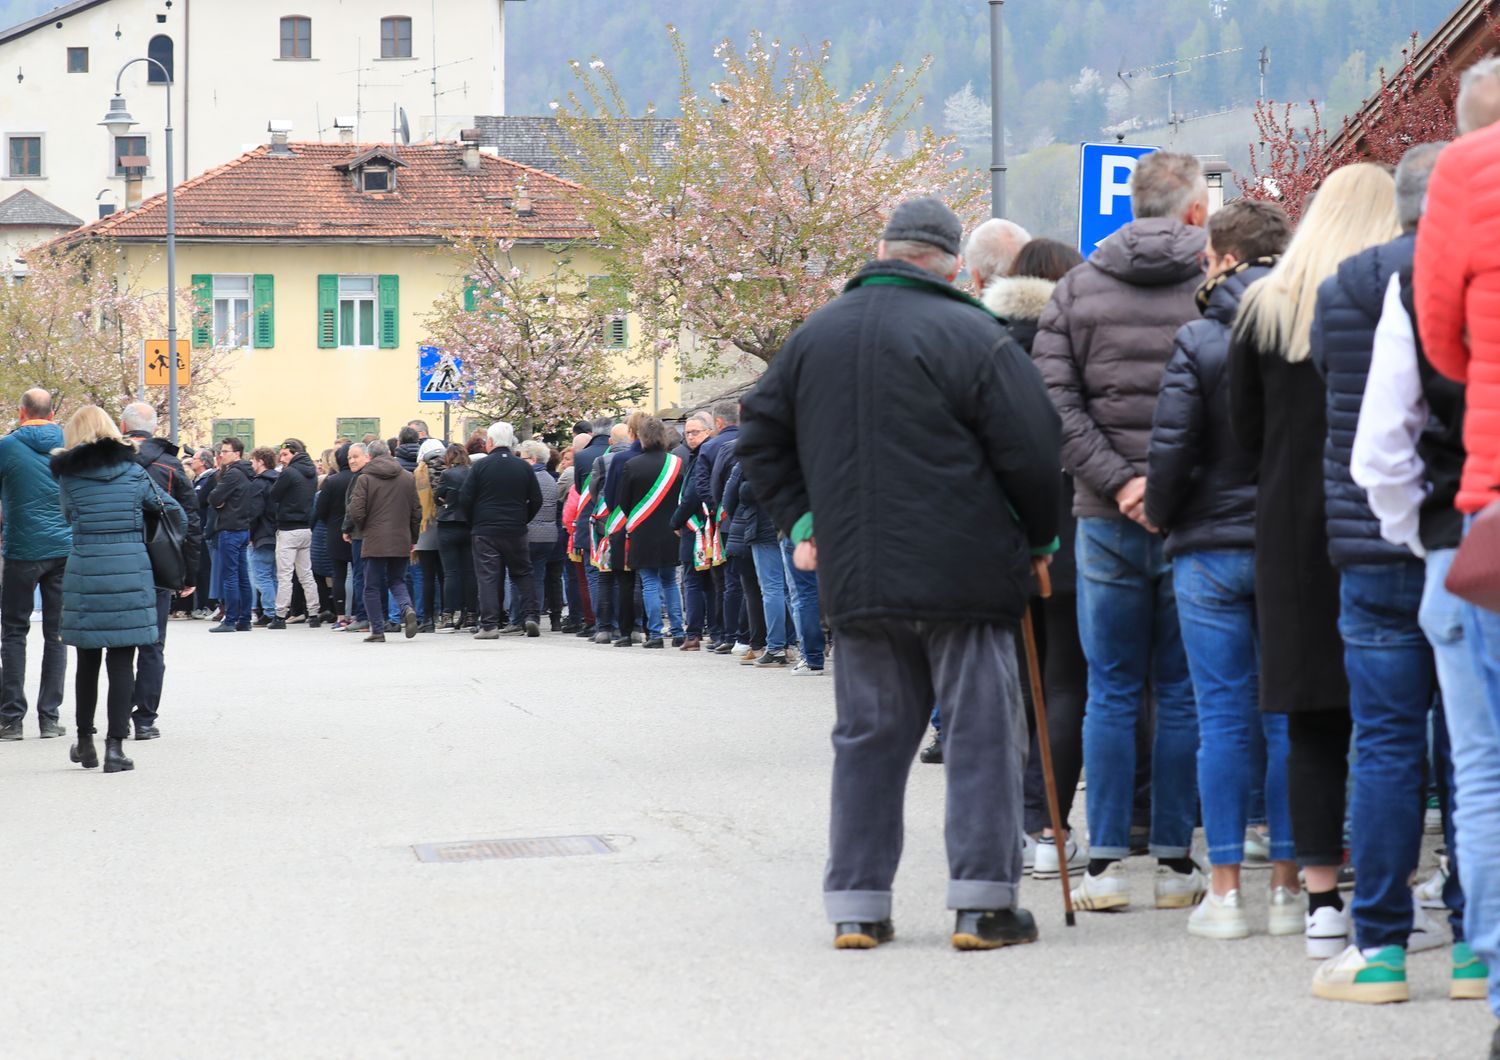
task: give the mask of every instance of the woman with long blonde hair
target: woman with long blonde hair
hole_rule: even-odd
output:
[[[1339,628],[1339,580],[1328,556],[1322,459],[1327,431],[1325,386],[1310,357],[1318,289],[1344,259],[1398,235],[1394,180],[1386,167],[1362,162],[1336,171],[1322,184],[1276,269],[1248,289],[1236,320],[1230,353],[1231,425],[1239,441],[1260,459],[1255,535],[1257,619],[1261,644],[1261,709],[1289,715],[1288,783],[1296,856],[1304,871],[1309,895],[1305,929],[1309,957],[1333,957],[1343,950],[1350,925],[1336,886],[1344,855],[1343,830],[1348,748],[1352,727]]]

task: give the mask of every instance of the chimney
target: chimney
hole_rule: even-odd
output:
[[[480,129],[475,128],[467,128],[460,133],[460,141],[463,147],[463,153],[462,158],[465,171],[469,173],[478,173],[481,168],[481,164],[479,144],[481,139]]]
[[[533,212],[532,200],[529,195],[526,178],[524,174],[517,179],[513,202],[513,208],[517,216],[525,217],[532,216]]]
[[[288,146],[293,126],[291,121],[282,119],[272,119],[268,124],[268,131],[270,135],[271,155],[287,156],[292,154]]]
[[[128,211],[136,209],[141,204],[143,181],[139,169],[132,169],[127,173],[126,184],[125,209]]]
[[[339,142],[343,144],[353,144],[355,140],[356,117],[352,116],[337,116],[334,120],[334,127],[337,133]]]

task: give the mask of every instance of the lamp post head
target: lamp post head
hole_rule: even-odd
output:
[[[111,102],[109,111],[99,124],[107,128],[112,135],[118,136],[127,134],[136,122],[127,109],[125,100],[123,96],[116,95]]]

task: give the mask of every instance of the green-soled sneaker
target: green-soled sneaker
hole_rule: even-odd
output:
[[[1410,997],[1406,975],[1405,950],[1397,946],[1384,946],[1372,957],[1366,957],[1358,947],[1350,946],[1342,954],[1323,963],[1314,976],[1313,991],[1315,996],[1326,999],[1371,1004],[1408,1001]]]
[[[1452,958],[1452,975],[1450,989],[1450,998],[1456,1000],[1485,1000],[1487,993],[1487,985],[1489,970],[1487,964],[1475,954],[1467,943],[1456,943],[1453,949]]]

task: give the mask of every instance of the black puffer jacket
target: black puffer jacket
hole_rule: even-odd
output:
[[[1330,558],[1335,566],[1410,561],[1410,551],[1383,540],[1378,520],[1370,510],[1365,491],[1353,482],[1350,472],[1351,453],[1372,355],[1374,336],[1391,278],[1414,260],[1415,234],[1408,234],[1345,259],[1335,274],[1320,285],[1311,339],[1311,358],[1326,383],[1328,432],[1324,452],[1325,505]]]
[[[471,465],[455,465],[445,469],[431,481],[434,501],[438,508],[437,521],[441,524],[450,524],[456,527],[468,529],[468,515],[458,502],[464,482],[471,470]]]
[[[217,471],[215,483],[208,501],[217,511],[217,530],[221,532],[249,531],[257,512],[253,504],[254,494],[252,483],[253,471],[249,462],[242,459]]]
[[[736,453],[760,503],[786,534],[809,512],[814,513],[820,595],[829,621],[837,626],[865,621],[947,621],[1006,624],[1017,622],[1028,604],[1031,550],[1052,548],[1057,530],[1060,425],[1037,370],[992,313],[930,272],[896,260],[865,265],[839,297],[812,315],[787,341],[753,390],[745,397]],[[942,518],[956,496],[964,499],[964,519]],[[903,429],[890,429],[895,415]]]
[[[141,432],[131,432],[128,439],[137,445],[138,460],[154,483],[165,493],[178,502],[185,515],[187,528],[183,546],[184,566],[189,573],[189,581],[196,580],[203,543],[203,534],[197,494],[179,458],[180,448],[166,439],[149,436]]]
[[[308,529],[312,526],[314,502],[317,492],[317,471],[311,457],[303,451],[295,455],[276,478],[271,488],[270,501],[275,508],[275,529],[285,531]]]
[[[1201,550],[1253,548],[1255,540],[1256,473],[1259,460],[1236,441],[1229,422],[1230,399],[1227,369],[1233,319],[1247,287],[1269,273],[1276,259],[1245,263],[1203,286],[1198,298],[1204,319],[1187,323],[1178,332],[1174,354],[1167,365],[1155,414],[1149,451],[1145,502],[1147,517],[1167,534],[1165,548],[1168,556]]]

